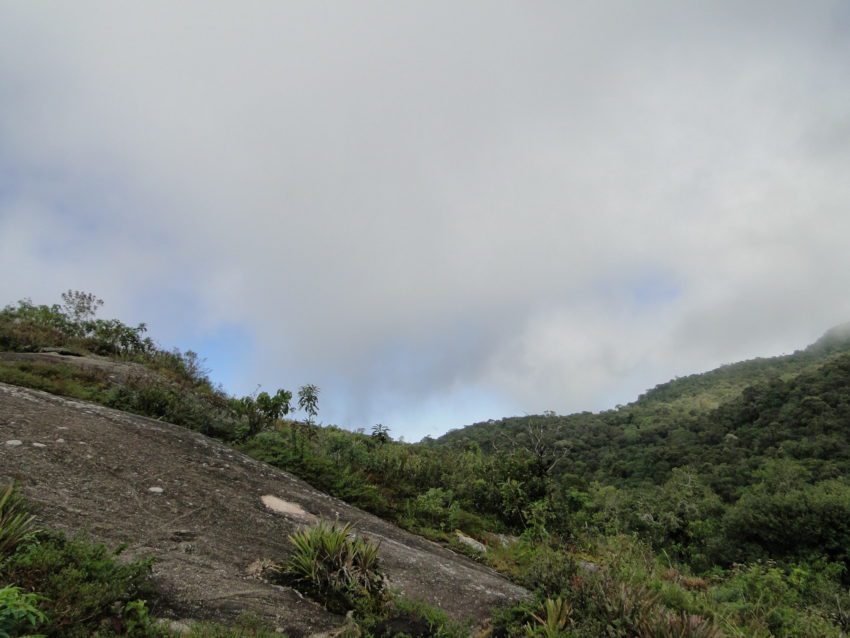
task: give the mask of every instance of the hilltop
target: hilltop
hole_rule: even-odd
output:
[[[560,458],[555,473],[619,485],[635,485],[665,482],[677,466],[697,467],[723,495],[732,498],[736,486],[729,484],[730,474],[737,474],[738,482],[749,483],[758,464],[754,459],[786,457],[801,459],[820,478],[833,476],[835,464],[850,472],[850,448],[846,439],[850,413],[843,394],[847,389],[847,370],[850,359],[850,323],[829,329],[819,340],[794,354],[736,362],[708,372],[686,376],[657,385],[627,405],[599,413],[587,412],[564,416],[551,414],[516,417],[471,425],[442,435],[435,443],[460,450],[472,443],[486,450],[545,447],[549,456]],[[806,447],[817,436],[821,447]]]

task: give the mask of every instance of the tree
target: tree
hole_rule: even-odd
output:
[[[291,410],[290,402],[293,394],[287,390],[279,389],[273,397],[266,392],[259,393],[256,397],[249,395],[237,400],[234,405],[238,413],[246,418],[248,427],[247,432],[248,436],[254,436],[272,424],[282,416],[288,414]]]
[[[103,306],[104,301],[93,294],[71,289],[61,294],[65,314],[75,323],[80,324],[84,322],[93,320],[99,307]]]
[[[533,472],[536,477],[542,479],[548,477],[557,465],[568,456],[570,449],[566,443],[553,440],[550,433],[546,429],[543,423],[537,420],[529,420],[519,436],[511,437],[502,432],[499,433],[514,453],[526,454],[532,460]],[[495,440],[493,443],[494,449],[499,450],[499,445]]]
[[[313,419],[318,415],[318,395],[320,390],[315,384],[307,384],[298,389],[298,406],[308,414],[308,422],[312,423]]]
[[[390,430],[388,427],[381,424],[375,424],[372,429],[371,437],[376,440],[382,445],[392,440],[390,434],[389,435]]]

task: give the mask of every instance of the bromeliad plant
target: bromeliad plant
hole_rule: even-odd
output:
[[[537,624],[526,623],[526,635],[531,637],[538,636],[545,638],[559,638],[572,622],[572,607],[568,601],[559,597],[554,599],[548,597],[541,605],[541,609],[536,613],[530,614]]]
[[[364,607],[373,610],[379,609],[385,601],[385,582],[379,563],[378,553],[379,545],[355,535],[351,524],[340,525],[333,523],[320,522],[315,525],[292,534],[289,539],[295,549],[282,569],[283,578],[299,589],[323,602],[330,610],[338,611]]]
[[[0,488],[0,560],[12,554],[19,545],[35,537],[38,532],[34,524],[35,517],[27,513],[20,498],[16,492],[13,483],[4,488]]]

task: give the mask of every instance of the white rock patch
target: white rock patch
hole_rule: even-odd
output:
[[[34,447],[39,448],[43,448],[47,447],[45,444],[37,442],[33,442],[32,445]]]
[[[22,440],[13,439],[11,440],[7,440],[5,443],[6,446],[12,447],[16,447],[22,445]]]
[[[281,499],[272,495],[263,495],[260,499],[264,506],[274,512],[298,518],[302,520],[311,522],[317,520],[317,517],[304,510],[299,504]]]
[[[149,487],[148,490],[149,492],[157,494],[162,494],[164,490],[163,489],[162,487],[155,486],[153,487]]]

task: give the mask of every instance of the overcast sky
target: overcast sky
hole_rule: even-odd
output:
[[[837,2],[528,2],[439,1],[333,2],[36,2],[0,2],[0,305],[25,297],[51,304],[68,287],[95,292],[107,301],[102,314],[147,323],[161,345],[197,349],[229,392],[315,383],[322,388],[320,417],[324,422],[366,428],[379,421],[409,440],[479,420],[552,409],[561,413],[612,407],[669,378],[752,356],[792,352],[850,316],[850,2]]]

